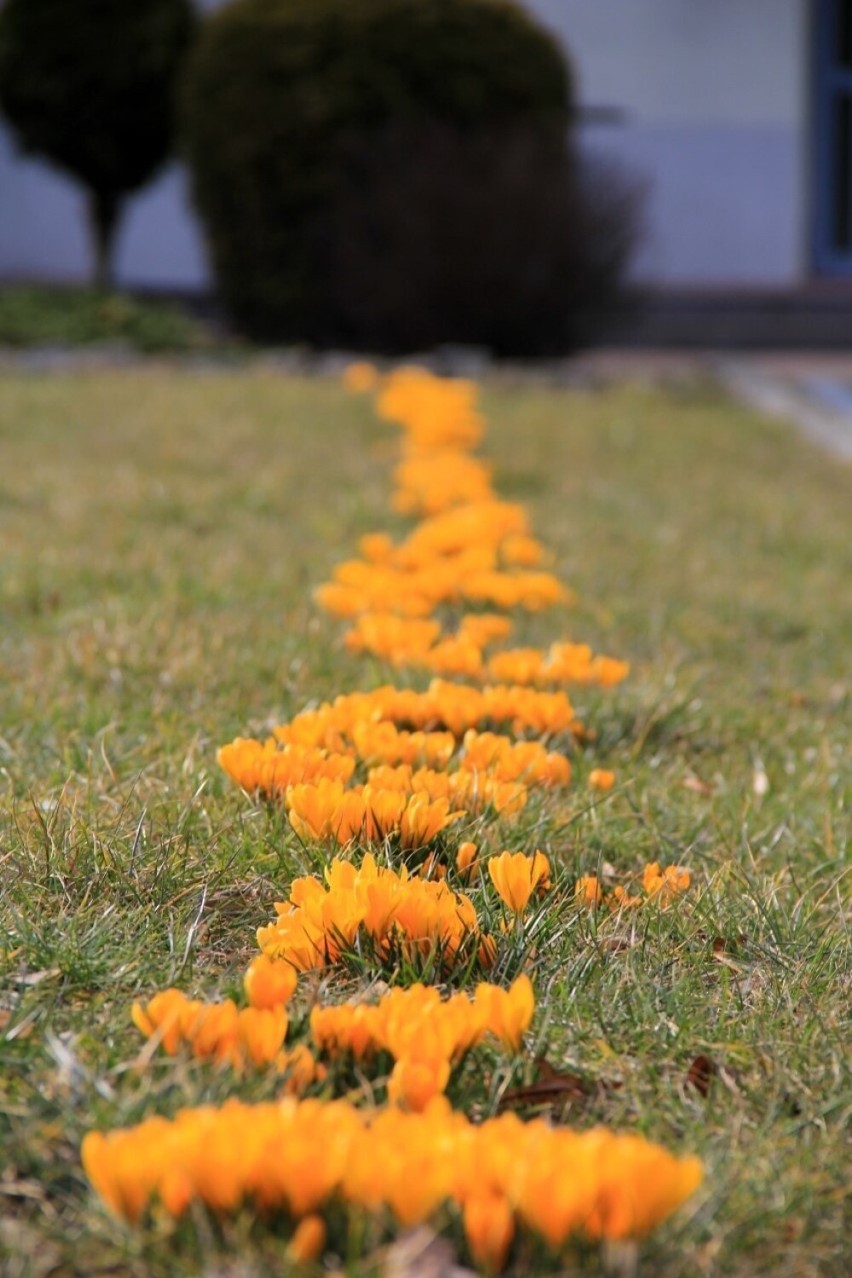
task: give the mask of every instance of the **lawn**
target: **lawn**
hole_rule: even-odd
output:
[[[572,699],[598,736],[575,750],[573,787],[532,804],[513,829],[492,832],[495,846],[545,849],[558,879],[558,924],[527,960],[539,1002],[525,1060],[463,1083],[480,1115],[535,1074],[534,1055],[584,1081],[560,1099],[555,1117],[584,1128],[601,1122],[703,1158],[706,1180],[689,1205],[641,1246],[641,1272],[664,1278],[712,1275],[839,1278],[848,1259],[849,985],[848,845],[852,676],[852,552],[849,469],[727,399],[710,381],[558,390],[496,377],[481,390],[496,491],[522,504],[578,602],[518,620],[519,642],[544,645],[567,636],[632,662],[631,678],[614,690],[572,689]],[[0,733],[0,1256],[10,1277],[194,1274],[239,1278],[283,1271],[286,1236],[244,1214],[220,1221],[194,1210],[175,1232],[159,1216],[133,1231],[110,1219],[89,1189],[78,1157],[83,1134],[231,1094],[257,1100],[275,1094],[274,1081],[148,1052],[129,1018],[130,1004],[172,984],[205,999],[236,994],[262,925],[295,876],[313,868],[283,815],[245,797],[218,769],[216,747],[238,736],[261,736],[311,703],[389,680],[387,667],[344,650],[341,625],[318,609],[311,594],[367,532],[407,527],[388,502],[398,440],[371,407],[330,380],[300,380],[257,369],[200,371],[153,364],[124,371],[34,376],[5,371],[0,382],[0,659],[3,705]],[[618,923],[574,905],[573,881],[582,874],[635,871],[651,860],[688,867],[693,885],[674,905]],[[383,1250],[340,1262],[355,1274],[393,1271]],[[615,769],[615,790],[596,799],[586,783],[592,767]],[[566,1256],[566,1274],[600,1272],[595,1251]],[[297,1006],[342,985],[304,981]],[[520,1258],[516,1272],[553,1272],[540,1259]]]

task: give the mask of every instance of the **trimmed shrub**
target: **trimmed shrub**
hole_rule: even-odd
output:
[[[619,301],[619,283],[635,243],[641,190],[621,173],[572,158],[562,143],[519,129],[464,135],[436,125],[417,134],[391,132],[365,145],[352,169],[359,173],[330,214],[331,226],[325,237],[327,270],[320,281],[328,327],[317,334],[321,341],[377,351],[422,351],[447,343],[486,346],[499,355],[534,356],[555,355],[592,341]]]
[[[185,101],[185,148],[223,299],[238,326],[259,339],[346,342],[390,351],[450,340],[485,343],[505,351],[539,346],[534,330],[562,343],[575,326],[564,313],[586,295],[589,269],[577,263],[595,261],[590,197],[566,143],[573,101],[570,70],[556,42],[510,0],[236,0],[209,18],[189,63]]]
[[[123,197],[147,183],[170,154],[174,140],[176,77],[195,28],[192,0],[75,0],[71,7],[67,0],[6,0],[0,9],[0,105],[24,150],[42,155],[87,186],[96,254],[96,276],[101,286],[110,282],[111,252]]]

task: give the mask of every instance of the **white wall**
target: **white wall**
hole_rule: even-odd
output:
[[[625,105],[638,123],[693,124],[786,124],[794,128],[800,119],[804,71],[804,21],[806,0],[526,0],[526,7],[576,52],[582,100]]]
[[[8,131],[0,127],[0,280],[40,280],[61,283],[87,282],[93,269],[93,255],[87,229],[84,189],[59,171],[35,159],[20,156]],[[190,209],[185,171],[177,165],[171,165],[144,191],[128,201],[116,244],[116,275],[120,285],[203,292],[209,286],[210,274],[201,234]]]
[[[617,108],[623,112],[622,123],[588,122],[582,129],[588,150],[617,159],[648,183],[645,243],[634,266],[637,278],[672,284],[793,285],[808,272],[807,138],[809,37],[806,0],[527,0],[527,5],[572,51],[582,106]]]
[[[10,131],[0,122],[0,280],[41,280],[64,283],[81,283],[92,277],[93,257],[85,216],[84,189],[60,171],[34,157],[23,156],[17,149]],[[191,209],[186,173],[174,163],[163,170],[156,180],[127,202],[116,245],[116,276],[120,285],[201,292],[209,288],[211,275],[201,233]],[[195,0],[201,10],[215,8],[222,0]]]
[[[527,7],[563,40],[573,53],[582,106],[621,108],[623,123],[585,123],[582,142],[591,153],[616,158],[647,183],[646,240],[634,266],[637,279],[668,284],[795,284],[807,271],[806,147],[808,38],[805,0],[526,0]],[[86,279],[91,266],[78,187],[42,163],[15,156],[8,133],[0,127],[0,278]],[[122,284],[201,289],[210,280],[201,235],[191,212],[183,173],[174,166],[130,204],[118,244],[117,271]],[[220,0],[200,0],[200,8],[214,8]]]

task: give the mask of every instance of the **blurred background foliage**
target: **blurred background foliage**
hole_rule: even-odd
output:
[[[173,152],[176,132],[176,101],[180,71],[197,25],[192,0],[136,0],[129,6],[118,0],[75,0],[71,14],[67,0],[6,0],[0,9],[0,106],[22,149],[51,161],[85,186],[95,253],[95,282],[101,289],[111,286],[114,243],[125,198],[148,183]]]
[[[216,329],[185,306],[166,300],[114,293],[92,288],[24,287],[0,289],[0,345],[12,347],[73,347],[93,345],[127,348],[145,353],[224,353],[225,345]]]
[[[594,339],[604,316],[612,313],[640,227],[642,191],[620,171],[593,165],[576,145],[574,76],[560,45],[513,0],[233,0],[196,22],[190,0],[135,0],[131,23],[121,0],[80,0],[72,25],[58,19],[63,0],[9,0],[0,10],[0,104],[25,147],[58,163],[87,186],[97,259],[96,284],[105,289],[111,281],[111,251],[124,197],[147,181],[177,145],[189,167],[192,191],[208,244],[221,306],[236,331],[260,342],[304,342],[398,354],[452,343],[486,347],[499,355],[557,355]]]
[[[557,43],[516,4],[504,0],[235,0],[207,20],[188,67],[184,110],[185,150],[223,299],[240,328],[263,340],[303,340],[388,351],[418,350],[446,342],[485,345],[502,354],[534,354],[566,349],[593,334],[596,317],[617,288],[636,235],[638,195],[625,182],[590,174],[571,138],[574,103],[573,76]]]

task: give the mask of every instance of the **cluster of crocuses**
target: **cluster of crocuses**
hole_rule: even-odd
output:
[[[232,1099],[221,1106],[182,1110],[172,1122],[154,1117],[132,1129],[87,1135],[82,1156],[90,1179],[111,1209],[134,1222],[154,1200],[177,1218],[197,1199],[222,1214],[246,1204],[267,1218],[283,1213],[300,1223],[294,1240],[297,1258],[316,1256],[325,1246],[325,1214],[337,1204],[374,1219],[389,1216],[401,1227],[412,1227],[451,1213],[460,1216],[474,1262],[489,1272],[502,1268],[518,1226],[559,1250],[573,1236],[624,1241],[644,1236],[685,1200],[702,1180],[697,1158],[679,1159],[638,1136],[597,1129],[578,1133],[507,1114],[475,1124],[437,1097],[421,1111],[360,1109],[347,1102],[289,1098],[273,1103],[250,1105]]]
[[[596,875],[586,875],[576,880],[575,895],[579,902],[594,909],[604,906],[612,910],[620,910],[637,907],[647,902],[655,902],[664,909],[688,890],[691,884],[691,871],[679,866],[670,865],[663,868],[659,862],[651,862],[645,866],[641,876],[641,891],[644,895],[633,893],[622,884],[609,886]]]
[[[355,955],[364,942],[378,962],[390,957],[392,971],[402,959],[413,965],[438,963],[438,970],[456,965],[460,952],[469,952],[481,943],[475,907],[467,895],[455,892],[442,880],[410,874],[404,865],[399,871],[378,865],[369,853],[358,866],[347,860],[335,859],[326,870],[324,882],[312,876],[294,880],[288,901],[276,905],[276,918],[256,933],[261,952],[271,958],[285,960],[301,972],[336,964],[345,954]]]
[[[358,719],[346,729],[331,729],[336,749],[271,738],[261,741],[240,738],[219,750],[220,765],[246,792],[284,801],[295,829],[304,838],[330,839],[340,844],[379,841],[398,834],[405,849],[422,846],[456,819],[491,807],[498,813],[517,812],[525,804],[529,787],[567,784],[571,776],[570,762],[563,753],[548,750],[540,741],[514,741],[503,734],[468,729],[459,740],[452,732],[415,732],[400,730],[393,722]],[[366,784],[351,783],[357,765],[366,770]]]
[[[404,849],[421,848],[454,821],[489,809],[508,816],[524,807],[530,787],[567,784],[572,774],[568,757],[536,740],[516,740],[491,728],[507,728],[516,735],[534,732],[540,736],[581,735],[583,730],[565,693],[505,685],[478,688],[436,679],[425,692],[383,686],[370,693],[351,693],[301,713],[264,741],[239,738],[218,750],[221,767],[247,792],[284,802],[294,828],[302,838],[336,842],[341,845],[398,839]],[[353,780],[358,767],[367,772],[363,783]]]
[[[448,762],[455,745],[469,729],[507,731],[520,738],[532,733],[537,737],[581,736],[585,732],[566,693],[543,691],[516,685],[495,685],[482,688],[435,678],[424,692],[385,684],[369,692],[348,693],[297,714],[292,720],[275,728],[272,735],[277,745],[350,752],[374,762]],[[219,759],[225,765],[229,747],[223,747]],[[237,739],[244,749],[246,739]]]
[[[272,959],[284,960],[298,971],[315,970],[363,955],[365,945],[370,957],[393,975],[403,960],[410,971],[420,966],[442,973],[458,968],[460,955],[467,961],[475,955],[484,972],[493,964],[496,952],[494,938],[481,933],[474,903],[465,893],[454,891],[446,881],[446,866],[434,852],[413,875],[405,868],[382,867],[369,852],[358,865],[336,857],[327,868],[323,880],[310,876],[294,880],[288,901],[276,904],[276,919],[258,930],[257,939],[262,953]],[[539,849],[531,855],[507,850],[486,859],[490,881],[511,917],[508,926],[526,911],[534,894],[551,888],[550,861]],[[460,877],[468,877],[479,868],[478,848],[469,840],[459,846],[454,867]]]
[[[371,653],[397,666],[404,665],[440,674],[524,684],[595,683],[610,687],[628,674],[626,662],[593,653],[587,644],[556,643],[546,651],[533,648],[508,648],[486,656],[485,649],[509,636],[511,624],[499,617],[497,627],[481,623],[476,613],[463,615],[449,631],[435,615],[443,608],[471,605],[532,611],[570,601],[570,595],[554,575],[540,567],[547,555],[530,531],[526,513],[520,505],[498,500],[491,489],[488,469],[467,452],[480,435],[472,430],[428,436],[410,413],[410,401],[424,391],[423,377],[405,374],[379,398],[379,411],[406,429],[405,457],[397,471],[396,507],[423,517],[412,533],[397,545],[386,534],[371,534],[360,541],[361,558],[345,561],[335,569],[333,580],[317,589],[316,598],[329,612],[353,620],[345,641],[352,651]],[[463,420],[464,412],[460,399],[455,420]]]
[[[421,985],[393,988],[375,1003],[363,1002],[313,1006],[309,1022],[315,1053],[304,1043],[285,1049],[289,1018],[286,1006],[296,989],[297,969],[311,954],[290,954],[282,959],[275,938],[249,966],[244,980],[249,1006],[239,1009],[232,999],[211,1003],[189,998],[175,987],[156,994],[146,1005],[137,1002],[131,1011],[135,1026],[171,1056],[183,1050],[200,1059],[228,1065],[241,1073],[248,1066],[280,1073],[287,1091],[297,1095],[328,1076],[323,1061],[348,1055],[364,1069],[383,1051],[395,1062],[387,1082],[387,1097],[411,1110],[422,1110],[435,1096],[445,1092],[453,1069],[488,1035],[510,1053],[517,1053],[533,1017],[535,1002],[530,979],[523,974],[507,989],[480,981],[472,998],[461,991],[444,1000],[436,987]],[[380,931],[382,922],[371,920]]]
[[[464,614],[452,634],[446,634],[435,618],[371,611],[358,614],[344,638],[349,651],[377,656],[395,667],[407,667],[426,670],[436,675],[455,675],[486,681],[507,682],[517,685],[541,685],[569,683],[610,686],[622,681],[628,672],[627,663],[602,655],[595,655],[588,644],[559,642],[544,650],[535,647],[507,648],[486,657],[485,648],[498,636],[476,622],[490,620],[491,614]]]
[[[328,1057],[350,1056],[364,1069],[379,1053],[387,1052],[395,1061],[387,1083],[388,1098],[415,1112],[422,1111],[437,1096],[446,1090],[452,1071],[469,1051],[489,1035],[514,1055],[520,1051],[523,1034],[531,1025],[535,1004],[530,978],[522,974],[508,990],[492,984],[479,983],[472,998],[462,991],[443,1001],[436,988],[419,984],[406,988],[393,988],[375,1004],[359,1003],[313,1008],[310,1020],[312,1038],[320,1053]]]
[[[324,1071],[306,1046],[298,1043],[290,1052],[284,1048],[290,1020],[283,1002],[269,1007],[238,1007],[232,999],[211,1003],[188,998],[181,990],[170,988],[157,994],[145,1005],[136,1002],[132,1010],[133,1023],[149,1039],[156,1040],[170,1056],[184,1048],[199,1059],[227,1065],[240,1072],[249,1065],[259,1068],[272,1067],[287,1077],[288,1090],[301,1092],[313,1082],[324,1078]],[[279,967],[294,972],[289,964],[280,963]]]
[[[393,504],[422,520],[399,546],[381,533],[362,539],[362,558],[342,565],[317,595],[325,607],[354,621],[345,641],[351,650],[470,683],[436,677],[425,691],[387,686],[342,696],[298,715],[263,741],[238,739],[218,752],[221,766],[248,794],[285,804],[294,833],[318,856],[333,852],[322,873],[296,879],[257,938],[260,951],[244,975],[245,1002],[206,1003],[170,988],[133,1007],[133,1021],[151,1044],[237,1071],[264,1070],[277,1080],[282,1099],[262,1106],[230,1101],[85,1139],[82,1156],[90,1179],[110,1209],[134,1223],[149,1209],[180,1217],[195,1200],[222,1214],[244,1206],[290,1223],[292,1260],[316,1259],[326,1247],[326,1226],[343,1212],[360,1214],[365,1239],[378,1239],[386,1226],[460,1222],[473,1262],[489,1272],[502,1268],[515,1241],[559,1250],[571,1239],[639,1239],[689,1197],[702,1178],[697,1159],[676,1157],[638,1136],[557,1129],[508,1114],[474,1124],[442,1096],[468,1054],[485,1043],[517,1055],[536,1010],[533,987],[524,973],[507,988],[481,980],[450,995],[423,981],[468,980],[498,970],[499,945],[525,939],[525,917],[535,900],[544,914],[555,873],[544,851],[493,851],[486,832],[490,822],[511,820],[526,804],[531,789],[565,786],[572,777],[566,747],[588,735],[559,682],[616,684],[628,668],[577,643],[484,652],[510,635],[511,621],[490,611],[463,613],[449,633],[434,613],[446,605],[535,610],[569,597],[557,579],[542,568],[545,556],[521,508],[495,498],[487,465],[472,454],[484,432],[473,386],[404,369],[381,382],[379,413],[403,427],[405,441]],[[309,1041],[291,1043],[289,1006],[304,973],[327,972],[347,962],[352,969],[404,982],[375,997],[311,1008]],[[615,908],[650,899],[665,907],[689,886],[688,871],[646,866],[641,899],[588,875],[574,887],[577,903]],[[377,1108],[303,1094],[313,1088],[329,1092],[346,1062],[388,1102]],[[360,364],[346,378],[353,390],[377,386],[375,370]],[[587,776],[589,787],[603,793],[615,784],[614,774],[598,768]],[[499,926],[490,934],[477,916],[476,893]]]

